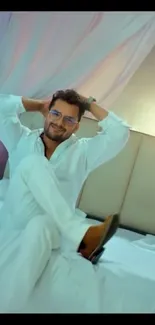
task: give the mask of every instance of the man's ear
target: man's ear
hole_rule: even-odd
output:
[[[75,132],[77,132],[80,126],[80,123],[77,123],[75,128],[74,131]]]

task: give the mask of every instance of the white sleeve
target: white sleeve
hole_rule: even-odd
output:
[[[97,124],[103,129],[97,135],[91,138],[84,138],[80,140],[82,146],[85,151],[86,157],[86,167],[88,172],[91,172],[102,164],[110,160],[116,156],[123,148],[126,144],[129,138],[130,133],[129,129],[130,129],[128,125],[113,113],[109,112],[108,116]]]
[[[19,115],[25,111],[24,107],[22,103],[22,98],[21,96],[17,96],[4,94],[0,94],[0,140],[2,141],[9,153],[13,150],[24,133],[28,133],[29,129],[22,125],[19,119]]]

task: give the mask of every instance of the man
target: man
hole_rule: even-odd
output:
[[[29,284],[22,290],[27,290],[27,296],[41,274],[50,256],[52,249],[59,247],[59,238],[60,234],[70,239],[76,250],[84,257],[94,262],[101,250],[102,245],[106,242],[117,228],[116,221],[113,216],[109,216],[106,221],[96,226],[91,226],[83,222],[83,219],[79,217],[75,206],[82,185],[90,173],[102,164],[108,161],[117,155],[127,143],[129,136],[129,127],[121,119],[97,105],[92,96],[88,99],[79,95],[75,90],[60,90],[54,94],[50,103],[42,100],[35,100],[13,95],[0,95],[0,138],[8,150],[10,169],[10,183],[3,207],[0,212],[1,228],[6,229],[16,229],[25,230],[28,239],[27,243],[23,240],[21,251],[22,267],[16,272],[16,276],[24,270],[28,275],[30,266],[26,264],[26,256],[31,256],[31,271],[33,266],[33,276],[29,274]],[[78,139],[75,134],[79,127],[81,118],[86,110],[90,111],[99,121],[99,126],[103,129],[95,137]],[[25,112],[41,112],[45,118],[44,129],[31,131],[20,123],[19,114]],[[23,284],[21,282],[20,291]]]

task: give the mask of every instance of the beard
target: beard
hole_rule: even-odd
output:
[[[51,140],[56,142],[60,142],[59,143],[64,141],[68,139],[71,135],[64,134],[66,133],[66,130],[61,128],[62,129],[54,129],[54,127],[58,127],[52,123],[50,123],[50,125],[44,127],[44,133],[46,136],[47,137]],[[53,125],[53,130],[52,128]]]

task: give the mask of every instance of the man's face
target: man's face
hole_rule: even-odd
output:
[[[78,118],[79,108],[75,105],[69,104],[66,102],[62,100],[58,99],[55,103],[51,108],[49,113],[45,121],[44,128],[44,133],[49,139],[60,143],[60,142],[64,141],[70,137],[71,135],[77,131],[79,127]]]

